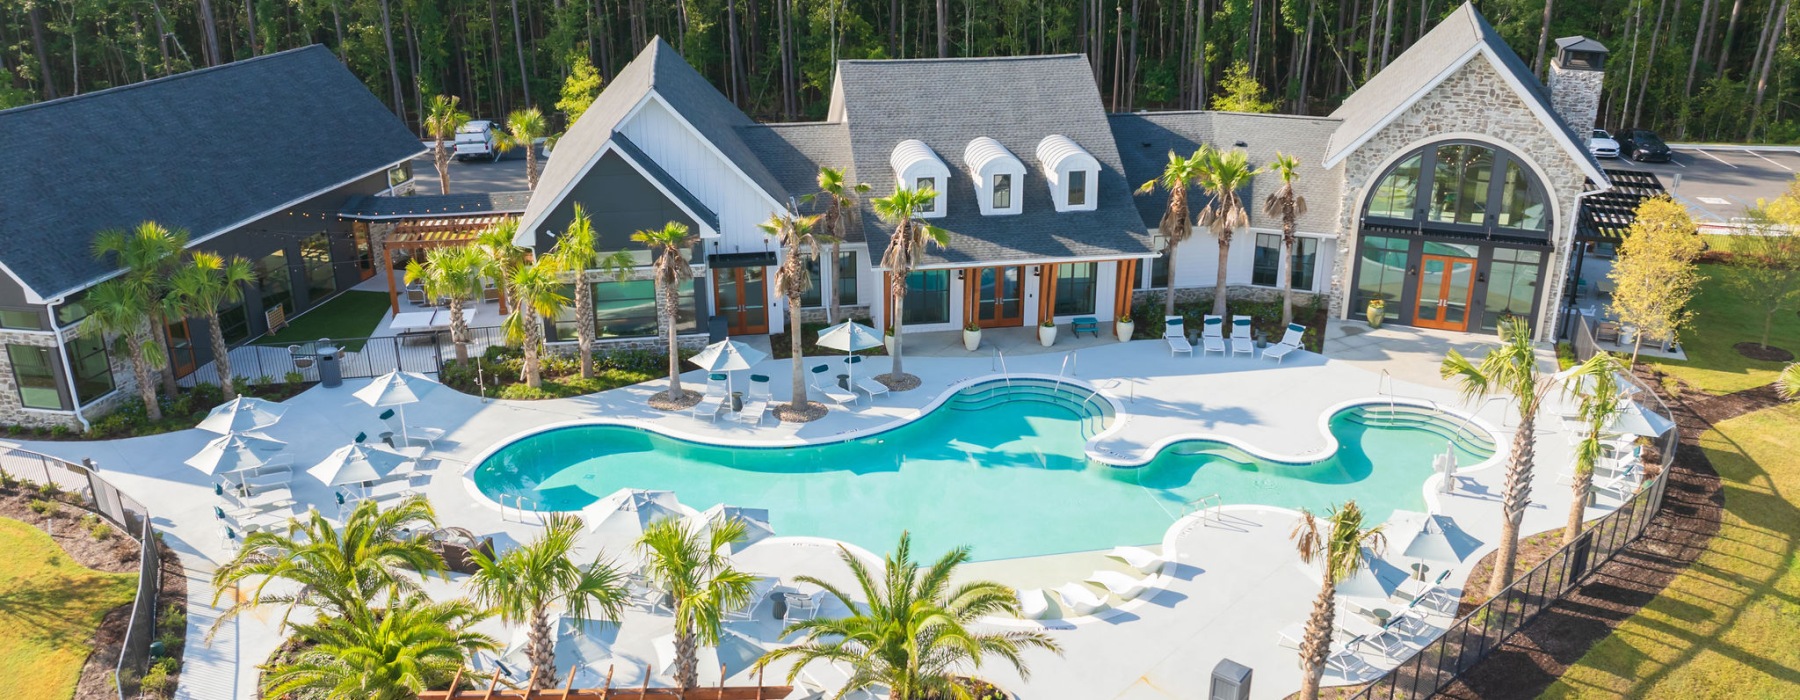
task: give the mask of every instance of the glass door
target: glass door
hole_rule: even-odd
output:
[[[728,332],[732,335],[766,334],[769,330],[766,267],[745,267],[741,268],[714,268],[713,273],[715,296],[715,306],[717,313],[727,318]]]
[[[196,360],[191,332],[186,319],[171,322],[167,326],[167,344],[169,352],[168,360],[176,378],[184,377],[193,372],[196,367]]]
[[[1469,322],[1469,307],[1472,296],[1474,271],[1477,263],[1475,259],[1423,254],[1420,264],[1418,299],[1413,321],[1416,326],[1466,332]]]
[[[981,327],[1014,327],[1023,325],[1022,307],[1023,267],[989,267],[976,270],[976,280],[972,290],[975,294],[974,310],[976,323]]]

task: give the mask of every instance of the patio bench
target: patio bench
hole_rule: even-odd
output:
[[[1084,316],[1072,319],[1072,332],[1075,337],[1079,337],[1081,333],[1088,333],[1097,338],[1099,331],[1099,323],[1096,317]]]

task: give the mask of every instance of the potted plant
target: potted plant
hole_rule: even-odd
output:
[[[1385,301],[1381,299],[1373,299],[1369,301],[1365,311],[1365,316],[1371,328],[1380,328],[1385,314]]]
[[[1132,337],[1134,330],[1134,322],[1131,316],[1126,315],[1116,319],[1116,335],[1121,342],[1129,341]]]
[[[894,347],[895,337],[893,328],[890,326],[885,329],[884,336],[884,345],[887,352],[890,356],[894,354]]]
[[[1053,345],[1055,341],[1057,333],[1057,327],[1054,319],[1047,319],[1040,323],[1038,331],[1038,336],[1041,344],[1045,347],[1049,347]]]
[[[981,334],[981,327],[972,321],[965,324],[963,331],[963,342],[965,349],[971,352],[977,350],[980,344]]]

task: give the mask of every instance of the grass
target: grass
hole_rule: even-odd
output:
[[[82,666],[90,652],[89,643],[105,612],[133,600],[137,575],[94,572],[74,562],[43,530],[15,520],[0,519],[0,550],[8,553],[7,573],[0,577],[0,640],[0,677],[7,685],[7,697],[16,700],[65,700],[73,695]]]
[[[1740,354],[1733,346],[1742,342],[1757,342],[1761,338],[1763,317],[1760,311],[1744,306],[1724,282],[1729,267],[1719,264],[1702,264],[1699,269],[1707,278],[1691,305],[1695,313],[1694,328],[1681,334],[1683,348],[1689,359],[1685,362],[1644,357],[1643,361],[1657,364],[1662,370],[1694,387],[1713,394],[1726,394],[1772,383],[1785,363],[1752,360]],[[1800,315],[1791,309],[1778,312],[1771,327],[1770,344],[1800,354]]]
[[[1659,596],[1592,649],[1544,694],[1548,698],[1680,698],[1729,696],[1743,698],[1791,697],[1800,683],[1800,501],[1800,405],[1784,405],[1724,421],[1702,437],[1702,445],[1724,483],[1725,509],[1721,530],[1700,558]]]
[[[322,338],[345,339],[367,338],[375,331],[384,315],[391,309],[389,296],[385,293],[353,290],[343,293],[291,320],[287,326],[276,333],[264,336],[258,342],[262,344],[295,344],[312,341]],[[344,344],[345,350],[358,351],[364,345],[359,340]]]

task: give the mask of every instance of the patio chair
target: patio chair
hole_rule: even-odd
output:
[[[408,286],[406,289],[406,297],[408,302],[416,306],[431,306],[422,287],[416,286]]]
[[[1122,561],[1133,568],[1145,574],[1160,573],[1166,564],[1172,561],[1169,557],[1136,546],[1116,546],[1105,555]]]
[[[498,302],[500,295],[500,288],[489,280],[483,284],[482,302]]]
[[[1287,328],[1280,342],[1265,349],[1262,355],[1263,359],[1274,359],[1279,363],[1289,354],[1302,348],[1302,343],[1306,327],[1296,323],[1290,323]]]
[[[1105,606],[1105,600],[1094,593],[1093,590],[1077,583],[1068,583],[1054,589],[1064,610],[1072,613],[1076,616],[1084,616],[1092,614]]]
[[[1377,651],[1389,659],[1398,660],[1411,653],[1412,649],[1405,641],[1407,636],[1391,623],[1373,634],[1362,636],[1362,644],[1371,646]]]
[[[1225,340],[1223,333],[1223,316],[1208,315],[1203,318],[1203,327],[1201,337],[1203,354],[1217,352],[1222,355],[1227,352]]]
[[[783,620],[811,620],[817,615],[819,605],[817,600],[811,596],[796,592],[788,592],[783,594],[783,600],[786,608]]]
[[[1148,575],[1140,579],[1132,577],[1121,572],[1108,570],[1097,570],[1085,580],[1103,587],[1122,600],[1133,600],[1151,588],[1151,584],[1155,575]]]
[[[859,390],[867,394],[871,401],[878,395],[884,395],[889,393],[889,388],[884,384],[870,376],[856,376],[853,367],[863,362],[864,358],[860,356],[850,356],[845,359],[846,369],[854,379],[853,390]]]
[[[811,368],[811,380],[812,388],[820,392],[829,400],[841,406],[857,403],[859,396],[854,392],[846,390],[836,384],[829,374],[830,366],[822,364]]]
[[[1166,316],[1165,321],[1165,329],[1164,338],[1167,343],[1172,356],[1178,353],[1184,353],[1192,356],[1193,348],[1190,342],[1186,339],[1184,320],[1182,316]]]
[[[717,416],[721,412],[729,399],[729,394],[725,389],[727,378],[723,373],[711,373],[708,378],[706,392],[702,400],[691,409],[691,414],[697,419],[703,417],[716,422]]]
[[[1356,637],[1346,643],[1332,643],[1325,663],[1326,669],[1337,672],[1346,679],[1359,679],[1378,670],[1356,655],[1355,648],[1364,642],[1364,637]]]
[[[625,576],[626,601],[631,607],[643,606],[648,612],[654,612],[662,606],[663,597],[662,593],[650,584],[647,578],[640,574],[630,573]]]
[[[1249,317],[1240,316],[1233,319],[1230,340],[1232,355],[1245,354],[1255,358],[1255,348],[1252,321]]]
[[[752,375],[751,382],[742,407],[736,416],[737,421],[757,425],[761,424],[766,413],[769,405],[773,399],[770,387],[770,378],[765,375]]]
[[[1049,602],[1044,591],[1039,588],[1017,590],[1016,596],[1020,606],[1020,611],[1018,615],[1021,619],[1034,620],[1043,618],[1048,612]]]
[[[228,525],[221,521],[220,526],[220,535],[222,545],[228,550],[234,553],[242,550],[242,541],[239,535]]]
[[[1413,578],[1409,578],[1401,583],[1396,591],[1396,595],[1408,601],[1413,605],[1424,606],[1432,610],[1446,614],[1452,614],[1459,603],[1458,598],[1443,586],[1452,572],[1447,568],[1435,580],[1428,582]]]
[[[1642,481],[1642,471],[1641,464],[1634,462],[1629,462],[1624,465],[1622,470],[1598,483],[1597,489],[1612,492],[1622,498],[1630,493],[1635,491]]]

